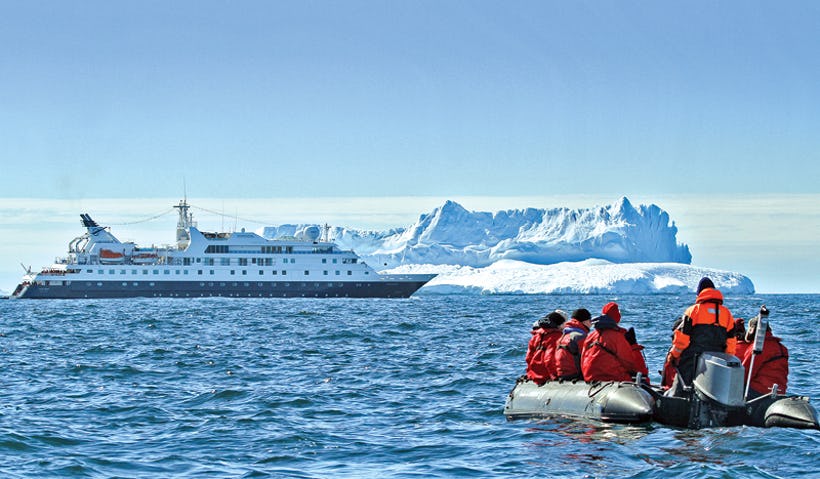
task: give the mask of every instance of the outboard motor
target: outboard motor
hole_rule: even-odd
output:
[[[744,395],[744,369],[739,359],[732,355],[715,352],[706,352],[699,355],[695,377],[693,382],[694,394],[690,416],[690,427],[696,428],[718,426],[724,426],[731,422],[731,418],[742,412],[745,406]]]

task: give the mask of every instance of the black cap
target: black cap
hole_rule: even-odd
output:
[[[698,284],[697,289],[697,293],[700,294],[702,290],[707,289],[705,288],[710,288],[714,289],[716,287],[715,286],[711,279],[707,277],[703,277]]]
[[[579,308],[573,312],[571,317],[578,320],[582,322],[591,320],[591,313],[587,309],[583,308]]]

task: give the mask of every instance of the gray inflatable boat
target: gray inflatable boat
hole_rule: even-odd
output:
[[[723,353],[703,353],[698,359],[698,364],[693,384],[682,386],[674,397],[667,392],[640,383],[640,378],[635,382],[615,382],[549,381],[540,385],[521,377],[507,397],[503,413],[508,419],[545,418],[560,416],[623,423],[639,423],[653,421],[667,425],[694,429],[729,426],[784,427],[810,429],[820,429],[817,412],[807,397],[771,394],[748,400],[744,398],[744,368],[737,357]]]
[[[539,418],[561,416],[599,420],[607,422],[632,423],[646,422],[652,419],[654,408],[654,397],[640,385],[630,382],[604,382],[586,383],[582,381],[548,381],[541,385],[526,379],[521,379],[507,397],[504,413],[508,419],[531,418]]]

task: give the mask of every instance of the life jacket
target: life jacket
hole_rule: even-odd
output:
[[[696,357],[703,352],[710,351],[723,352],[735,355],[736,339],[734,335],[735,324],[731,313],[723,304],[722,294],[717,289],[705,288],[698,296],[695,304],[689,307],[683,315],[683,321],[673,333],[672,347],[670,351],[671,359],[677,361],[677,367],[686,383],[690,383],[694,375]]]
[[[561,335],[561,331],[556,328],[538,328],[532,331],[532,336],[529,342],[526,358],[527,366],[527,376],[537,383],[541,384],[548,380],[556,378],[556,372],[554,359],[554,355],[556,343]]]
[[[634,354],[631,346],[625,337],[626,330],[618,326],[614,319],[605,315],[598,318],[593,324],[593,330],[589,334],[584,342],[581,358],[581,368],[584,379],[589,382],[596,381],[630,381],[639,368],[634,361]]]
[[[753,369],[749,388],[758,395],[769,393],[774,384],[778,384],[778,394],[786,394],[788,371],[788,363],[789,357],[787,348],[782,345],[780,338],[773,336],[771,332],[767,330],[762,351],[754,360]],[[742,359],[745,370],[745,378],[748,378],[749,370],[752,361],[753,347],[748,347]]]
[[[557,377],[561,379],[571,379],[582,378],[581,367],[581,354],[584,343],[589,331],[586,325],[579,321],[572,319],[564,325],[562,335],[558,340],[555,352],[555,360]]]

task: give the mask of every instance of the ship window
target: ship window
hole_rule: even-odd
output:
[[[326,270],[324,270],[323,272],[323,276],[324,274],[325,276],[328,275],[328,271]]]
[[[327,263],[327,258],[322,258],[322,263],[325,264]]]
[[[100,269],[99,271],[98,269],[98,274],[104,274],[104,270]]]
[[[122,286],[127,287],[128,285],[128,283],[126,282],[122,282]]]
[[[196,259],[196,263],[201,263],[201,258],[197,257]]]
[[[203,270],[198,270],[197,273],[198,275],[202,275],[203,274]]]
[[[259,270],[259,275],[264,275],[264,271],[263,270]]]
[[[265,258],[265,266],[272,266],[273,264],[273,259],[271,258]]]
[[[214,258],[205,258],[204,263],[205,265],[209,266],[213,266],[214,264]]]
[[[147,275],[148,274],[148,270],[146,269],[145,269],[142,271],[143,275]]]
[[[306,276],[310,274],[309,271],[310,270],[305,270],[304,273]]]
[[[220,282],[220,287],[225,287],[226,283],[222,282]]]
[[[235,275],[235,270],[230,270],[230,274],[233,275]]]
[[[97,286],[100,287],[102,286],[102,282],[97,282]]]
[[[278,273],[278,271],[276,270],[272,270],[272,274],[275,275],[279,274]]]
[[[178,270],[175,270],[175,274],[178,275],[180,274],[180,270],[176,269]]]
[[[226,245],[210,245],[206,248],[205,253],[228,253],[228,246]]]
[[[352,275],[352,271],[350,270],[348,270],[347,272],[347,276],[348,274],[349,276]]]
[[[153,273],[154,275],[158,275],[159,274],[159,270],[155,269],[154,268]]]
[[[205,285],[205,283],[203,282],[201,282],[199,283],[200,287],[204,287]]]
[[[239,284],[235,282],[231,284],[233,285],[231,286],[235,287]]]
[[[149,286],[154,287],[155,285],[155,283],[153,282],[149,282]]]
[[[365,275],[368,275],[369,273],[369,271],[365,271]]]
[[[282,270],[281,273],[282,275],[286,275],[287,273],[287,271],[286,270]]]
[[[248,264],[248,259],[246,258],[239,258],[238,260],[238,264],[241,266],[247,266]]]
[[[123,275],[127,274],[126,273],[126,271],[127,270],[124,269],[120,270],[120,274]]]
[[[208,270],[210,271],[210,275],[214,275],[214,273],[215,275],[214,270]]]
[[[340,271],[338,270],[336,270],[335,273],[336,275],[340,275]]]
[[[109,274],[113,275],[114,273],[115,275],[115,271],[114,269],[110,269],[109,272]]]
[[[131,283],[134,285],[132,286],[139,286],[139,284],[140,283],[136,282]]]
[[[85,271],[88,273],[93,273],[93,270],[89,269]]]
[[[137,270],[136,269],[132,269],[131,271],[132,275],[136,275],[137,274]]]
[[[335,257],[333,260],[332,258],[332,263],[335,264],[337,264],[337,260],[338,261]]]
[[[189,270],[185,269],[187,270],[183,270],[183,274],[186,275],[190,274],[189,273]]]
[[[183,265],[191,265],[191,258],[187,257],[183,258]]]
[[[231,262],[230,258],[221,258],[220,263],[223,266],[228,266],[232,263]]]
[[[242,275],[247,275],[247,270],[242,270]]]
[[[170,270],[166,269],[164,271],[163,269],[163,274],[168,275],[170,274]]]

